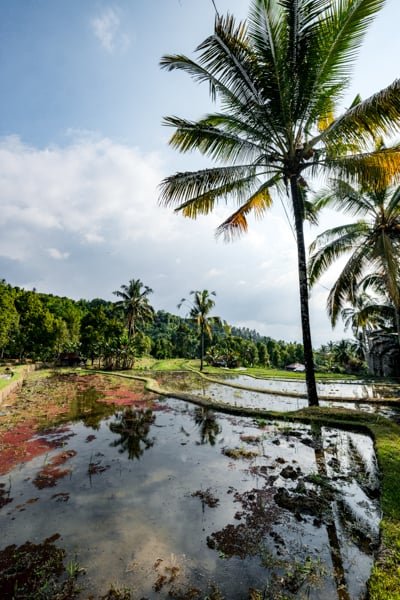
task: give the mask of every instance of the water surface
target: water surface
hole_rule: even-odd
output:
[[[62,538],[57,542],[87,570],[82,579],[82,598],[104,594],[112,582],[129,587],[140,598],[203,598],[216,586],[229,600],[244,600],[252,589],[264,590],[267,597],[277,597],[280,592],[294,598],[358,598],[364,593],[378,539],[379,506],[377,469],[372,440],[367,436],[336,429],[234,417],[194,406],[176,399],[141,398],[122,406],[101,403],[106,389],[85,388],[77,379],[69,416],[36,435],[33,441],[47,444],[47,452],[18,465],[0,479],[9,501],[0,509],[1,546],[40,541],[58,532]],[[107,401],[129,401],[129,395],[115,386],[107,391]],[[49,396],[57,391],[57,381],[49,382]],[[228,394],[239,401],[236,391],[219,385]]]

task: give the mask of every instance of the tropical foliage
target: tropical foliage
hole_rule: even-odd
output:
[[[364,356],[368,355],[368,341],[370,333],[375,329],[394,327],[400,337],[399,315],[400,309],[400,268],[399,263],[400,241],[400,187],[388,187],[384,188],[364,186],[358,188],[340,180],[333,180],[329,193],[318,198],[317,204],[330,205],[354,216],[361,217],[355,221],[326,231],[318,236],[310,248],[312,254],[309,265],[311,284],[315,283],[331,266],[339,258],[346,257],[346,262],[328,296],[327,309],[333,326],[337,321],[340,314],[346,326],[351,328],[356,338],[360,335]]]
[[[126,319],[128,334],[129,338],[134,337],[138,323],[152,320],[154,314],[154,310],[149,303],[148,296],[154,291],[149,287],[144,285],[140,279],[131,279],[128,285],[123,284],[120,290],[112,292],[121,299],[115,304],[122,309]]]
[[[24,290],[1,281],[0,286],[0,302],[2,318],[0,324],[0,352],[5,359],[14,358],[55,361],[67,353],[77,354],[96,367],[115,369],[131,367],[136,357],[152,355],[156,359],[180,358],[193,359],[199,357],[199,334],[197,318],[178,316],[163,310],[155,311],[153,320],[137,322],[135,336],[128,337],[126,317],[117,303],[100,299],[75,301],[68,298]],[[290,363],[303,361],[302,344],[274,340],[248,328],[230,327],[208,314],[207,318],[212,337],[205,336],[205,346],[208,357],[231,357],[232,363],[238,366],[252,366],[256,365],[283,368]]]

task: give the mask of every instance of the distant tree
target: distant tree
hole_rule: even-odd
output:
[[[174,333],[172,339],[174,356],[184,358],[194,358],[196,355],[197,337],[196,330],[193,324],[182,319]]]
[[[57,352],[57,340],[60,333],[60,329],[57,325],[57,320],[48,309],[44,307],[38,294],[34,291],[29,291],[21,290],[16,293],[15,300],[15,306],[19,315],[19,325],[17,333],[13,340],[12,347],[12,352],[21,358],[29,357],[35,359],[49,359]]]
[[[152,356],[158,359],[165,359],[172,358],[173,354],[173,345],[171,340],[164,336],[159,336],[154,339],[152,343],[151,352]]]
[[[131,279],[127,285],[122,285],[120,290],[115,291],[112,293],[122,299],[116,302],[116,306],[122,309],[126,318],[128,334],[129,338],[134,337],[138,323],[144,323],[154,318],[154,308],[149,304],[148,296],[154,291],[149,287],[144,285],[140,279]]]
[[[19,320],[19,316],[14,301],[14,293],[11,287],[4,280],[0,282],[0,357],[2,357],[6,347],[17,333]]]
[[[95,359],[99,359],[100,364],[106,346],[111,340],[119,337],[122,335],[124,327],[120,319],[118,319],[111,303],[96,303],[88,303],[89,308],[81,321],[81,351],[84,356],[90,358],[93,365]]]
[[[257,342],[258,358],[258,364],[261,366],[269,366],[270,361],[269,360],[268,350],[265,344],[261,342]]]
[[[211,324],[221,321],[219,317],[210,317],[209,314],[215,305],[215,301],[210,297],[217,295],[213,290],[211,293],[207,290],[200,291],[196,290],[189,293],[192,297],[190,300],[183,298],[178,305],[179,309],[184,303],[188,304],[190,309],[189,316],[196,324],[200,335],[200,370],[202,371],[203,367],[205,348],[205,338],[206,334],[211,340],[212,336]]]

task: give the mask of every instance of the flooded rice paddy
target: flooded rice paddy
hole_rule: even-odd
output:
[[[332,428],[228,416],[172,398],[160,398],[144,392],[141,384],[102,376],[55,375],[46,379],[37,375],[3,408],[0,420],[0,598],[6,598],[19,575],[10,566],[10,556],[24,544],[57,551],[57,564],[79,565],[79,592],[75,590],[67,597],[104,598],[111,585],[129,588],[134,599],[213,599],[240,600],[265,598],[358,599],[364,596],[378,541],[379,507],[379,483],[372,440],[368,436]],[[192,387],[191,391],[246,402],[246,392],[211,383],[196,389],[193,379],[162,376],[171,386]]]

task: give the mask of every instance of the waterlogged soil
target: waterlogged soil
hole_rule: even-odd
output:
[[[145,393],[140,383],[99,376],[62,375],[31,378],[20,394],[8,400],[8,415],[1,417],[0,475],[0,597],[5,599],[10,580],[9,556],[18,556],[44,544],[44,558],[50,550],[54,553],[54,573],[46,575],[55,587],[59,577],[72,584],[62,571],[60,560],[70,573],[83,568],[78,580],[80,592],[73,588],[70,597],[88,598],[119,597],[108,593],[111,585],[131,590],[131,599],[218,599],[241,600],[263,598],[357,599],[364,595],[378,541],[379,503],[378,476],[372,440],[365,435],[329,428],[234,417],[171,398],[163,399]],[[11,454],[11,439],[18,434],[18,452]],[[26,583],[29,574],[21,562],[21,585]]]
[[[289,380],[263,380],[244,375],[232,375],[218,376],[212,375],[213,380],[218,378],[221,382],[211,382],[195,374],[182,372],[172,377],[165,374],[156,376],[161,385],[168,383],[168,389],[179,391],[187,391],[194,394],[208,397],[222,403],[281,412],[298,410],[307,407],[305,382]],[[318,383],[318,392],[327,400],[320,400],[320,405],[326,407],[345,408],[378,414],[388,417],[400,423],[400,385],[369,385],[359,382],[346,382]],[[228,384],[237,385],[263,391],[254,391],[232,387]]]

